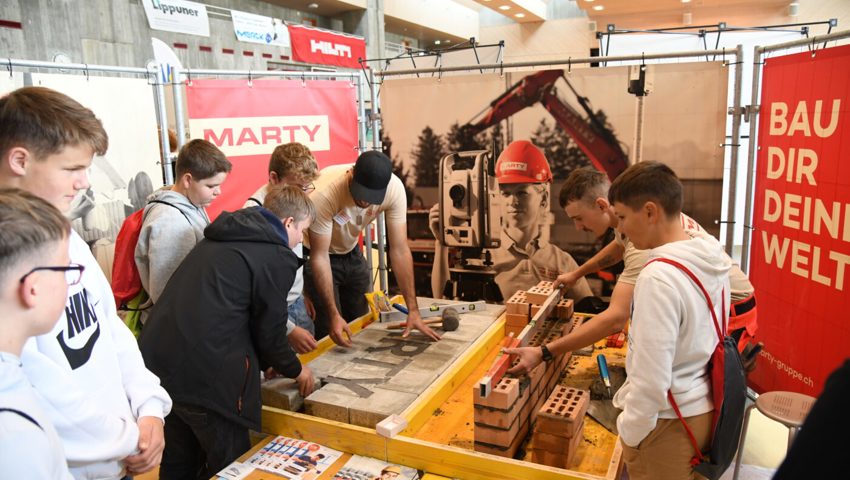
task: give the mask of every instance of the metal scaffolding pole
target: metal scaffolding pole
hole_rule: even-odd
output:
[[[732,134],[730,162],[730,169],[729,188],[726,217],[726,229],[725,249],[727,254],[731,257],[733,253],[736,209],[736,202],[737,190],[736,186],[738,175],[738,164],[740,141],[740,130],[742,114],[741,101],[742,92],[743,60],[743,45],[738,45],[735,51],[736,56],[732,116]]]

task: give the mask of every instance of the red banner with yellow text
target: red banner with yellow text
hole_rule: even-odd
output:
[[[826,378],[850,353],[850,288],[848,274],[850,262],[850,163],[847,158],[850,144],[850,45],[768,59],[764,68],[759,131],[750,274],[757,293],[759,325],[758,339],[765,344],[756,369],[748,378],[757,391],[789,390],[816,396],[821,392]]]
[[[295,61],[314,64],[330,65],[353,69],[361,69],[358,59],[366,59],[365,46],[365,40],[361,37],[357,37],[299,25],[288,25],[291,44],[292,59]]]
[[[268,166],[270,155],[277,145],[292,142],[299,142],[309,147],[321,168],[331,165],[354,162],[357,156],[358,134],[355,87],[348,81],[256,80],[250,84],[243,80],[193,80],[187,87],[188,114],[191,137],[208,140],[221,149],[233,164],[233,169],[223,185],[221,194],[207,210],[212,219],[222,210],[231,211],[241,208],[245,201],[261,186],[268,181]]]

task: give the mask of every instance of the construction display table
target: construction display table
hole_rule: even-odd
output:
[[[323,339],[316,351],[300,358],[311,367],[323,386],[306,399],[301,399],[283,382],[264,386],[263,429],[265,433],[305,439],[344,452],[375,458],[447,477],[469,479],[613,479],[618,477],[622,466],[619,439],[589,417],[585,417],[572,462],[564,469],[532,463],[534,446],[528,429],[525,435],[529,440],[515,456],[521,460],[475,451],[474,388],[498,354],[505,335],[504,306],[488,305],[486,309],[461,315],[460,328],[454,332],[446,332],[440,342],[428,343],[417,332],[408,340],[401,340],[398,333],[388,332],[384,324],[374,322],[376,314],[367,315],[351,323],[355,346],[351,349],[336,347],[329,338]],[[563,361],[566,368],[552,376],[552,386],[561,385],[587,390],[598,375],[594,357],[573,355]],[[402,417],[407,425],[391,438],[379,435],[373,426],[392,413]],[[603,349],[612,367],[624,365],[625,348]],[[437,300],[421,298],[418,303],[425,308]],[[587,318],[579,314],[574,322]],[[312,414],[296,413],[301,409]]]

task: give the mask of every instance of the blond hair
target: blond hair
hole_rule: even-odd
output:
[[[284,219],[291,217],[295,219],[297,223],[309,218],[311,222],[315,220],[316,214],[315,206],[307,194],[299,187],[292,185],[280,185],[271,187],[264,201],[263,206],[279,218]]]
[[[318,165],[309,148],[297,141],[277,146],[274,150],[270,158],[269,167],[269,172],[275,172],[280,179],[290,176],[302,183],[310,183],[316,180],[319,176]]]

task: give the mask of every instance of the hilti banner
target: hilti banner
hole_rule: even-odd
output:
[[[291,142],[299,142],[309,147],[321,168],[331,165],[354,162],[357,156],[358,134],[355,87],[348,81],[255,80],[250,85],[244,80],[194,80],[186,86],[191,137],[208,140],[221,149],[233,164],[233,169],[223,186],[222,193],[207,210],[212,219],[223,210],[231,211],[241,208],[244,203],[257,189],[268,181],[268,165],[270,156],[276,146]]]
[[[358,59],[366,59],[365,48],[365,40],[361,38],[298,25],[288,25],[291,45],[292,60],[300,62],[329,65],[355,69],[361,68]]]
[[[789,390],[812,395],[819,395],[829,373],[850,355],[850,222],[850,142],[850,47],[845,46],[767,59],[764,71],[760,116],[750,276],[757,291],[759,327],[757,338],[765,344],[756,369],[748,378],[757,391]]]

